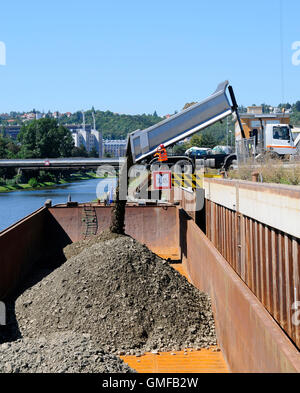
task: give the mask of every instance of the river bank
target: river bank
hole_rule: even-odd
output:
[[[67,202],[70,197],[72,201],[80,203],[88,203],[98,198],[97,195],[107,188],[115,187],[116,183],[116,179],[114,178],[101,179],[97,178],[92,178],[84,181],[80,180],[75,180],[69,183],[43,189],[25,190],[19,190],[16,192],[8,192],[0,193],[0,231],[3,230],[14,223],[35,211],[44,205],[45,201],[51,199],[53,205],[59,204]],[[103,181],[103,186],[100,185]]]
[[[0,193],[8,193],[16,191],[31,191],[38,190],[49,189],[63,185],[67,185],[67,184],[79,181],[94,179],[99,179],[103,178],[92,172],[89,172],[85,174],[78,174],[76,173],[62,179],[57,183],[49,181],[43,182],[38,182],[37,186],[33,187],[27,183],[21,183],[13,186],[7,185],[0,185]]]

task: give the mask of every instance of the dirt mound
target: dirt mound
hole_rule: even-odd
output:
[[[23,293],[16,301],[16,315],[22,336],[35,337],[61,331],[71,331],[79,333],[90,333],[92,338],[107,352],[120,354],[127,353],[136,353],[154,350],[174,350],[189,347],[200,348],[216,344],[214,322],[209,297],[194,287],[165,261],[154,254],[145,246],[126,236],[120,236],[113,239],[95,244],[85,249],[79,254],[70,258],[67,262],[37,284]]]
[[[86,238],[86,239],[75,242],[65,247],[63,251],[66,258],[67,259],[68,259],[79,254],[85,249],[89,247],[102,241],[106,241],[109,240],[114,239],[122,235],[115,234],[108,230],[106,230],[97,235],[93,235]]]
[[[89,335],[76,334],[71,332],[66,332],[62,333],[56,333],[46,338],[40,338],[36,339],[26,338],[10,343],[0,344],[0,373],[100,373],[128,373],[134,371],[119,358],[111,354],[107,354],[95,343],[90,339]]]

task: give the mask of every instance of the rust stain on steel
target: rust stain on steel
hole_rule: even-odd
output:
[[[218,250],[276,320],[296,345],[300,349],[299,327],[292,324],[293,311],[292,304],[300,299],[299,268],[300,240],[243,215],[219,205],[211,201],[207,201],[207,209],[206,228],[208,237]]]
[[[9,295],[17,286],[21,280],[37,261],[43,256],[45,243],[43,230],[45,225],[46,215],[47,212],[45,208],[42,208],[15,224],[0,233],[0,247],[1,251],[0,262],[0,299],[3,299]]]
[[[178,220],[176,207],[172,206],[165,207],[157,206],[143,206],[139,207],[131,206],[126,206],[125,229],[126,233],[133,237],[142,243],[146,244],[151,250],[163,258],[176,260],[180,259]],[[84,231],[85,225],[82,221],[82,211],[83,207],[80,205],[77,207],[67,207],[63,206],[50,208],[49,211],[58,222],[73,242],[80,240],[84,238]],[[109,227],[111,214],[111,207],[107,207],[94,205],[97,218],[98,227],[97,234]]]
[[[86,225],[82,220],[83,206],[68,207],[64,204],[58,207],[42,208],[0,233],[0,246],[2,251],[0,258],[0,299],[3,299],[12,293],[34,266],[42,259],[54,264],[63,261],[62,249],[69,243],[82,239],[86,234]],[[176,207],[161,207],[157,206],[141,207],[128,206],[126,214],[126,229],[128,234],[145,244],[154,252],[164,258],[176,260],[180,259],[179,238],[178,220]],[[111,208],[95,205],[95,211],[98,223],[98,233],[109,227],[110,221]]]
[[[300,353],[251,291],[193,221],[181,214],[181,241],[183,245],[183,262],[189,276],[196,287],[210,294],[215,315],[216,326],[218,341],[231,371],[236,372],[300,372]]]

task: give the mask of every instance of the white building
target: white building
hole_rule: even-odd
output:
[[[127,141],[125,140],[105,140],[103,141],[104,149],[104,155],[109,155],[112,157],[125,157],[126,153],[126,149]]]
[[[81,126],[67,126],[67,128],[71,131],[75,146],[76,147],[84,146],[88,153],[92,151],[93,148],[95,148],[100,158],[103,156],[103,152],[102,135],[101,131],[94,129],[87,125],[84,130]]]

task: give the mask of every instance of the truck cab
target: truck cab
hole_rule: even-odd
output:
[[[281,156],[286,155],[291,155],[296,154],[297,150],[293,140],[291,128],[289,125],[283,124],[266,124],[265,130],[264,147],[266,151],[271,151],[276,153]]]

